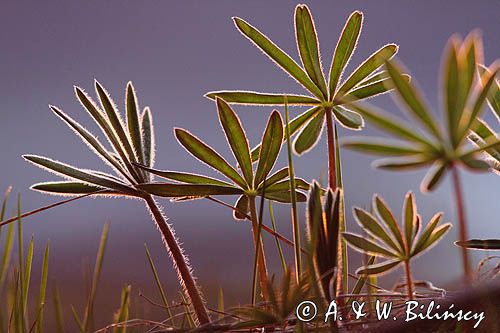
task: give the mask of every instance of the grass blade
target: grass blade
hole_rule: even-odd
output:
[[[280,242],[278,237],[276,236],[275,235],[276,246],[279,254],[280,260],[282,266],[283,272],[287,272],[287,267]],[[272,227],[272,230],[277,234],[277,230],[275,220],[274,212],[273,208],[272,201],[268,201],[268,205],[270,218]]]
[[[121,303],[120,308],[117,313],[115,317],[115,324],[126,323],[124,322],[128,321],[129,315],[130,295],[131,291],[131,287],[132,286],[128,285],[122,288],[121,297]],[[126,325],[122,326],[120,326],[113,329],[113,333],[126,333],[127,329]]]
[[[146,253],[150,267],[152,271],[155,281],[156,284],[158,288],[162,302],[166,310],[168,317],[173,325],[173,317],[169,304],[168,299],[164,290],[161,283],[157,270],[155,266],[148,248],[146,244],[144,244]]]
[[[47,279],[48,275],[49,259],[49,244],[47,244],[44,253],[40,286],[39,291],[37,306],[38,306],[37,312],[38,314],[38,318],[36,322],[36,328],[35,332],[42,333],[43,331],[43,318],[45,306],[46,298]]]
[[[85,311],[84,319],[82,325],[85,332],[90,329],[92,329],[93,324],[94,312],[94,304],[100,276],[108,237],[109,227],[109,223],[104,224],[104,225],[97,254],[93,275],[90,293]]]
[[[65,331],[65,325],[60,296],[59,290],[56,285],[52,290],[52,297],[54,309],[56,328],[57,333],[64,333]]]

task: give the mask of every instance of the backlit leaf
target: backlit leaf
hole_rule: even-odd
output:
[[[218,97],[221,98],[227,102],[232,104],[255,105],[283,105],[285,94],[273,94],[248,91],[217,91],[213,92],[210,92],[205,95],[208,98],[214,100]],[[315,105],[320,104],[320,101],[312,97],[292,94],[286,94],[289,105],[299,106],[306,105]]]
[[[254,186],[258,187],[262,181],[266,178],[274,166],[281,148],[283,135],[283,122],[280,113],[276,111],[273,111],[270,117],[262,138],[258,165],[255,174]]]
[[[300,132],[297,136],[293,144],[295,152],[299,155],[304,154],[302,153],[307,152],[313,148],[319,140],[324,125],[325,113],[326,112],[322,111],[312,118],[309,122]]]
[[[400,260],[390,260],[392,261],[387,261],[380,263],[369,265],[365,267],[359,268],[356,272],[357,275],[377,275],[387,273],[394,268],[398,266],[401,262]]]
[[[160,183],[149,183],[147,184],[139,184],[138,187],[150,194],[165,197],[186,197],[184,196],[193,197],[200,197],[212,195],[229,195],[244,194],[240,188],[216,185],[198,184],[182,184]]]
[[[362,237],[348,232],[341,233],[344,238],[353,248],[375,255],[380,255],[386,257],[392,258],[396,258],[399,256],[393,253],[386,249]]]

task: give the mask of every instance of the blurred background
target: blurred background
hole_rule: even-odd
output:
[[[0,189],[12,185],[21,194],[23,210],[31,210],[59,199],[29,191],[32,183],[56,178],[23,161],[20,154],[33,153],[50,157],[85,168],[98,169],[106,168],[70,130],[49,111],[48,104],[56,105],[96,133],[100,134],[73,96],[73,85],[79,85],[93,95],[93,80],[97,79],[108,89],[118,106],[123,110],[124,90],[128,80],[135,84],[141,106],[151,106],[156,127],[158,168],[212,174],[211,170],[197,162],[176,143],[172,130],[174,126],[188,129],[221,152],[229,152],[216,116],[215,104],[202,96],[207,90],[240,89],[273,92],[303,93],[302,89],[237,32],[231,20],[231,16],[240,16],[258,28],[298,61],[294,39],[293,12],[296,3],[287,1],[145,1],[4,1],[0,11],[0,148],[1,156]],[[33,276],[38,278],[44,244],[50,240],[51,248],[49,280],[60,285],[63,303],[81,309],[86,290],[83,274],[93,264],[103,223],[111,222],[110,235],[97,302],[99,327],[111,321],[111,312],[119,306],[119,291],[124,284],[132,284],[135,303],[144,304],[138,293],[154,296],[156,291],[144,251],[144,242],[150,247],[168,294],[175,298],[179,289],[170,261],[146,209],[141,202],[126,200],[84,199],[25,219],[25,238],[35,234],[35,259]],[[498,39],[500,2],[492,0],[476,2],[459,0],[451,2],[377,1],[307,1],[316,22],[324,64],[328,69],[338,37],[349,14],[357,8],[365,13],[364,25],[357,49],[349,65],[349,71],[382,45],[392,42],[400,45],[399,56],[423,89],[430,104],[439,111],[438,80],[441,53],[446,42],[453,33],[464,35],[477,27],[482,31],[487,65],[500,55]],[[210,304],[214,305],[219,287],[223,288],[228,306],[250,301],[253,250],[249,223],[233,221],[231,212],[210,202],[198,201],[175,204],[162,199],[165,211],[183,244]],[[368,207],[373,193],[380,193],[399,215],[405,192],[415,191],[419,208],[426,222],[436,211],[444,211],[446,221],[455,222],[455,215],[448,178],[433,194],[421,194],[418,188],[424,172],[393,173],[371,169],[369,157],[343,150],[342,154],[347,205]],[[499,237],[495,211],[500,193],[497,175],[462,173],[471,237]],[[457,231],[455,227],[432,253],[416,261],[414,271],[415,279],[431,280],[438,286],[451,287],[461,274],[458,249],[453,246]],[[326,170],[326,145],[323,139],[313,151],[295,161],[298,175],[308,180],[321,178]],[[236,107],[253,145],[258,142],[271,108]],[[276,207],[278,228],[285,235],[292,235],[288,207]],[[277,253],[270,237],[266,235],[266,249],[274,273],[280,271]],[[389,96],[371,100],[392,113],[401,114]],[[389,286],[398,280],[400,271],[383,278],[383,285]],[[348,213],[348,229],[357,230],[351,217]],[[340,136],[359,135],[342,129]],[[144,311],[160,318],[150,306]],[[279,167],[285,165],[285,154],[281,155]],[[485,254],[475,253],[475,264]],[[362,134],[374,134],[369,126]],[[291,259],[292,249],[284,247]],[[291,109],[292,117],[301,110]],[[12,201],[8,213],[15,209]]]

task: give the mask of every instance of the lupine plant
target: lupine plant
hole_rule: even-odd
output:
[[[343,233],[343,237],[347,240],[348,244],[357,250],[388,259],[387,261],[366,266],[357,270],[357,274],[364,275],[376,275],[386,273],[402,264],[404,265],[408,295],[408,299],[413,299],[413,287],[410,262],[416,257],[436,244],[447,232],[451,227],[451,223],[440,224],[442,213],[436,213],[420,234],[421,218],[418,213],[413,193],[409,192],[406,196],[402,213],[403,231],[399,225],[393,213],[381,197],[374,195],[372,209],[375,215],[360,208],[353,209],[355,219],[364,231],[375,239],[370,240],[362,236],[347,232]]]
[[[496,137],[490,138],[485,144],[475,148],[469,147],[467,137],[475,126],[477,117],[481,114],[486,98],[498,72],[498,65],[494,64],[478,78],[476,74],[476,64],[482,61],[481,39],[473,32],[463,42],[456,36],[451,38],[445,51],[442,71],[443,113],[446,126],[442,127],[439,120],[434,116],[415,84],[401,79],[402,67],[397,61],[386,62],[387,73],[392,80],[398,99],[402,104],[402,109],[407,112],[415,124],[408,123],[373,107],[360,104],[350,106],[363,116],[371,124],[394,136],[397,140],[387,140],[383,138],[351,138],[344,143],[346,147],[366,153],[387,157],[376,162],[375,166],[382,169],[395,170],[404,170],[431,166],[421,185],[422,191],[433,191],[449,170],[452,176],[459,226],[459,239],[463,241],[468,239],[467,225],[461,185],[458,172],[458,167],[465,167],[470,170],[483,171],[490,167],[480,157],[481,151],[499,146],[500,142]],[[471,269],[467,252],[464,248],[462,252],[463,267],[466,279],[471,280]],[[419,132],[414,128],[417,124],[421,127]]]
[[[477,118],[470,134],[469,139],[477,145],[482,147],[493,140],[498,139],[496,132],[484,120]],[[496,79],[491,87],[487,97],[488,104],[496,118],[496,119],[500,121],[500,83]],[[484,156],[486,161],[495,172],[500,173],[500,147],[492,146],[484,151]],[[478,68],[480,75],[486,75],[484,74],[490,70],[481,64]]]
[[[75,87],[76,96],[84,108],[98,125],[111,145],[111,151],[92,134],[80,124],[55,106],[50,106],[52,112],[71,128],[91,150],[103,160],[114,171],[115,175],[98,171],[86,170],[68,165],[48,158],[34,155],[23,155],[26,160],[36,165],[69,180],[34,184],[31,189],[57,195],[71,195],[92,194],[98,196],[132,197],[144,200],[161,234],[166,248],[171,257],[178,274],[179,281],[192,305],[198,321],[203,324],[209,322],[209,318],[201,292],[192,273],[189,262],[176,238],[174,231],[168,223],[160,208],[151,195],[141,190],[137,185],[150,180],[150,175],[132,164],[139,163],[152,167],[154,163],[154,133],[151,112],[147,107],[141,113],[132,83],[127,84],[125,101],[126,107],[126,118],[127,124],[125,125],[117,108],[107,92],[97,80],[94,86],[100,102],[100,107],[79,87]]]
[[[215,195],[239,195],[235,205],[234,218],[239,219],[245,219],[249,214],[252,225],[255,247],[259,249],[257,256],[258,260],[259,280],[264,297],[267,298],[267,270],[265,257],[259,234],[259,222],[256,206],[256,196],[264,196],[267,200],[289,203],[291,199],[288,166],[269,176],[275,164],[281,147],[281,139],[283,135],[283,123],[279,112],[273,111],[269,119],[261,141],[262,147],[259,152],[258,164],[255,171],[252,164],[248,140],[239,118],[227,103],[220,98],[216,98],[217,109],[220,122],[231,151],[239,165],[239,170],[232,166],[218,153],[202,141],[184,129],[175,128],[175,135],[180,144],[192,155],[205,164],[213,168],[229,180],[228,182],[201,175],[180,172],[162,171],[143,167],[143,169],[167,179],[176,181],[179,183],[150,183],[138,185],[142,190],[158,196],[174,198],[197,198]],[[296,189],[308,190],[309,186],[303,179],[295,178]],[[300,191],[296,191],[297,199],[304,202],[307,198]]]
[[[295,10],[295,28],[297,47],[303,67],[298,64],[266,36],[241,18],[235,17],[234,22],[238,30],[255,45],[276,64],[307,90],[310,95],[275,94],[246,91],[218,91],[206,93],[207,97],[213,99],[218,96],[232,104],[263,105],[284,105],[284,96],[286,96],[288,105],[307,106],[311,108],[290,122],[290,131],[292,135],[301,129],[294,143],[295,150],[299,155],[308,151],[318,142],[325,122],[327,126],[327,138],[329,155],[329,183],[331,188],[337,187],[336,170],[333,116],[338,123],[350,129],[359,130],[363,125],[363,119],[359,114],[351,110],[345,101],[362,100],[387,92],[390,88],[391,83],[385,72],[376,72],[386,60],[390,59],[397,53],[398,47],[394,44],[388,44],[382,47],[365,60],[342,82],[344,71],[356,47],[363,23],[363,14],[358,11],[353,12],[348,19],[340,37],[332,59],[327,82],[323,70],[315,25],[309,8],[305,5],[298,5]],[[258,155],[258,146],[252,153],[254,161]]]

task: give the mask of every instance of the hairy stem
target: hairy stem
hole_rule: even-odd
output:
[[[409,260],[405,260],[407,261],[404,261],[405,270],[406,278],[407,289],[408,297],[409,300],[413,300],[413,284],[411,274],[411,272]]]
[[[460,180],[458,172],[456,166],[452,166],[451,168],[453,187],[454,185],[455,202],[457,213],[459,225],[459,240],[464,241],[468,239],[468,235],[465,210],[462,189]],[[459,247],[461,248],[464,273],[464,278],[467,285],[472,279],[472,274],[469,257],[466,247]]]
[[[331,109],[325,109],[326,114],[325,114],[327,126],[327,136],[328,158],[328,170],[329,188],[335,190],[337,186],[336,167],[336,155],[335,148],[334,131],[332,117],[332,113]]]
[[[149,195],[145,195],[143,198],[145,201],[153,216],[157,226],[162,235],[163,241],[172,260],[174,267],[177,271],[180,283],[189,299],[200,325],[209,323],[210,319],[200,290],[192,274],[192,271],[188,259],[184,254],[177,240],[173,230],[167,222],[160,209],[153,198]]]
[[[249,204],[252,226],[254,242],[255,248],[259,250],[256,251],[257,259],[257,267],[259,278],[259,282],[262,293],[265,300],[268,300],[268,279],[266,262],[264,254],[264,250],[261,237],[259,231],[259,224],[256,207],[255,197],[249,197]]]

